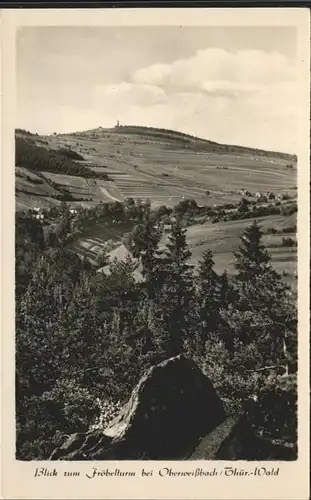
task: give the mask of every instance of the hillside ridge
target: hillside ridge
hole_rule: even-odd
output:
[[[161,139],[169,141],[177,141],[180,146],[181,141],[187,147],[191,146],[198,150],[228,153],[245,154],[253,153],[259,156],[271,156],[296,161],[297,155],[278,151],[266,150],[264,149],[238,145],[221,143],[213,141],[179,131],[170,129],[137,125],[120,125],[111,128],[97,127],[93,129],[88,129],[80,131],[74,131],[69,133],[41,134],[32,133],[28,131],[18,128],[14,131],[18,134],[41,137],[50,137],[55,136],[60,137],[77,136],[81,137],[90,136],[99,137],[107,134],[124,135],[141,135],[145,138]]]

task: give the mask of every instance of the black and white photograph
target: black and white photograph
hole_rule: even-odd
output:
[[[301,81],[298,75],[298,38],[296,26],[238,26],[225,24],[214,26],[23,26],[16,31],[16,113],[14,125],[15,175],[15,452],[16,461],[62,461],[268,461],[268,473],[278,474],[271,461],[295,462],[299,456],[297,412],[298,329],[297,215],[298,211],[298,115]]]

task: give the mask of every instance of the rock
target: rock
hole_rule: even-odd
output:
[[[258,437],[244,415],[237,418],[229,417],[209,434],[202,439],[195,450],[187,459],[194,460],[250,460],[254,461],[281,460],[297,460],[297,451],[294,447],[276,444],[272,440]]]
[[[80,460],[170,460],[187,458],[192,453],[202,438],[208,434],[226,419],[222,403],[209,379],[204,375],[194,362],[182,355],[178,355],[150,368],[142,377],[133,391],[129,400],[124,406],[119,414],[104,431],[92,431],[73,435],[59,448],[52,453],[50,460]]]
[[[100,450],[107,460],[113,460],[117,459],[114,455],[111,449],[111,439],[104,435],[102,431],[97,430],[84,433],[77,433],[70,435],[63,445],[53,451],[50,457],[50,460],[59,460],[63,459],[70,460],[89,460],[92,455],[96,450]]]

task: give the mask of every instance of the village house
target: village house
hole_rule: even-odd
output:
[[[33,218],[37,219],[38,220],[44,220],[44,213],[42,208],[39,207],[35,207],[32,209],[31,210]]]

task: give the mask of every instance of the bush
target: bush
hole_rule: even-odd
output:
[[[248,416],[250,421],[256,429],[262,436],[290,442],[295,443],[297,439],[297,379],[296,375],[282,376],[273,373],[264,379],[256,399],[248,411]]]
[[[256,365],[262,363],[257,346],[253,343],[246,346],[241,343],[235,346],[234,354],[230,354],[222,341],[212,338],[206,345],[206,357],[197,360],[203,371],[212,381],[219,395],[223,400],[225,409],[228,414],[235,415],[245,411],[251,424],[258,434],[275,439],[281,438],[292,443],[296,443],[297,435],[297,383],[296,374],[285,376],[279,373],[277,368],[267,371],[256,371]]]
[[[78,160],[83,161],[84,159],[84,157],[80,154],[73,150],[69,148],[61,148],[57,151],[61,154],[66,157],[74,160]]]
[[[297,212],[297,204],[298,203],[295,202],[284,205],[281,207],[281,211],[282,215],[288,216],[293,214]]]
[[[283,237],[282,240],[282,246],[286,247],[290,247],[297,246],[297,242],[293,239],[290,237]]]
[[[296,224],[292,226],[289,226],[282,228],[279,232],[287,234],[285,233],[296,233],[297,229],[297,228]]]
[[[274,227],[270,228],[267,228],[266,230],[266,234],[277,234],[278,232],[279,231],[275,228]]]
[[[101,401],[98,397],[97,402],[100,409],[100,415],[96,418],[95,423],[91,425],[91,430],[100,429],[104,430],[110,423],[118,414],[121,408],[121,402],[119,401],[115,402],[111,400],[107,400]]]
[[[82,432],[87,430],[97,416],[98,419],[101,410],[97,400],[89,391],[88,389],[80,386],[72,379],[63,379],[57,381],[52,389],[43,393],[41,396],[33,396],[29,398],[23,409],[23,415],[17,415],[18,425],[17,441],[19,450],[19,459],[34,459],[43,460],[48,458],[55,445],[55,434],[61,430],[58,435],[58,439],[62,439],[62,435],[71,432]]]

